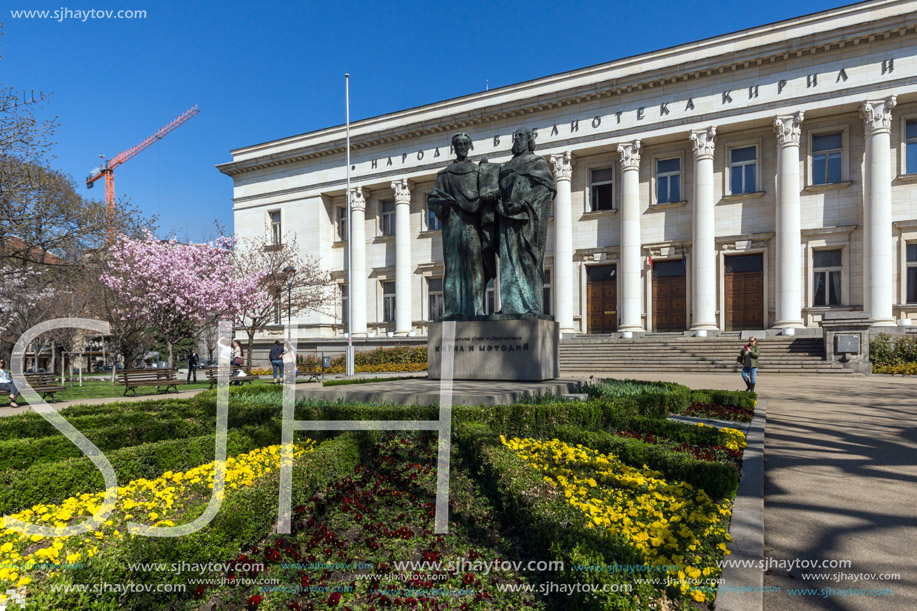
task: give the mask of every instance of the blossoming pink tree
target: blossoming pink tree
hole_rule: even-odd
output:
[[[168,365],[173,366],[173,343],[193,334],[197,327],[216,318],[234,316],[238,309],[254,299],[259,299],[261,276],[255,273],[252,277],[237,277],[234,272],[231,238],[220,238],[214,242],[201,244],[182,244],[174,240],[162,241],[148,233],[145,239],[135,240],[120,236],[111,250],[101,279],[118,297],[118,314],[126,318],[145,321],[168,346]]]

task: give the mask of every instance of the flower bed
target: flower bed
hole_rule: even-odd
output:
[[[79,563],[94,557],[105,542],[122,538],[126,534],[128,521],[168,527],[197,518],[192,509],[193,503],[209,499],[213,487],[214,463],[210,462],[185,471],[168,471],[154,479],[138,479],[118,488],[117,500],[112,512],[104,522],[93,517],[103,506],[105,492],[70,497],[59,504],[40,504],[3,518],[4,523],[9,518],[61,528],[84,521],[88,516],[96,524],[92,535],[61,537],[28,536],[5,527],[0,535],[0,567],[0,588],[10,587],[23,588],[36,579],[48,580],[60,576],[60,565]],[[278,467],[280,446],[276,445],[254,450],[226,460],[225,494],[239,488],[250,487],[256,481]],[[295,447],[294,458],[314,450],[314,442],[308,441]]]
[[[709,418],[741,422],[750,422],[754,416],[754,410],[744,407],[720,405],[711,403],[694,402],[691,406],[684,411],[684,415],[696,417]]]
[[[542,473],[545,480],[557,486],[571,505],[581,510],[590,520],[588,525],[635,548],[650,566],[663,567],[658,573],[670,577],[676,585],[669,588],[669,594],[686,596],[700,602],[707,600],[707,579],[715,579],[720,573],[717,563],[727,551],[725,542],[731,540],[726,530],[731,512],[729,501],[715,502],[702,491],[696,490],[686,483],[665,481],[661,473],[646,468],[636,469],[623,464],[616,456],[603,454],[581,446],[572,446],[558,440],[510,439],[501,436],[501,441],[531,466]]]

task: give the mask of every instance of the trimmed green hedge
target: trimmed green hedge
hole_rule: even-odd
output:
[[[483,424],[456,426],[453,437],[464,458],[474,469],[482,489],[501,510],[504,526],[521,541],[526,542],[532,557],[563,561],[563,570],[551,575],[553,581],[570,584],[598,585],[596,594],[587,594],[578,590],[570,596],[562,595],[561,607],[574,611],[642,611],[650,609],[649,604],[660,598],[660,593],[648,584],[634,583],[631,593],[602,592],[604,585],[632,583],[629,573],[602,571],[579,572],[573,569],[579,565],[645,564],[645,557],[619,537],[605,537],[594,529],[588,528],[586,515],[568,503],[562,494],[545,482],[541,474],[529,466],[513,452],[501,444],[498,435]]]
[[[752,409],[755,407],[757,396],[756,392],[716,390],[699,390],[691,392],[689,404],[696,402],[710,404],[714,404],[726,406],[741,407]],[[672,413],[681,413],[685,410],[681,411]]]
[[[129,564],[155,562],[168,566],[173,563],[210,563],[227,562],[237,559],[240,549],[257,543],[275,531],[279,493],[279,469],[247,488],[229,491],[218,513],[209,525],[190,535],[174,538],[154,538],[128,535],[116,546],[107,548],[92,560],[92,567],[63,572],[54,583],[124,583],[165,584],[186,583],[188,579],[207,578],[218,579],[226,575],[177,574],[169,570],[129,570]],[[31,585],[29,602],[41,608],[65,611],[73,610],[112,611],[124,609],[149,610],[197,608],[201,602],[193,600],[194,586],[189,586],[185,594],[145,593],[141,596],[108,592],[101,595],[53,592],[46,581]],[[359,461],[358,445],[353,434],[345,434],[317,446],[315,450],[294,463],[291,508],[302,504],[315,492],[351,473]]]
[[[730,464],[700,460],[684,452],[677,452],[659,445],[646,443],[641,440],[619,436],[603,431],[587,431],[577,428],[564,426],[555,430],[553,436],[569,444],[580,444],[603,454],[613,453],[625,464],[637,468],[645,466],[661,472],[667,480],[681,480],[706,491],[711,498],[732,498],[737,490],[740,477],[736,468]]]
[[[0,514],[8,514],[42,503],[58,503],[68,497],[88,492],[95,493],[105,488],[103,476],[87,456],[39,464],[26,469],[7,469],[0,472]],[[162,441],[106,452],[120,484],[139,478],[154,478],[169,470],[180,471],[214,460],[215,436],[211,434],[193,438]],[[241,430],[229,430],[227,437],[227,457],[280,442],[280,422],[272,422],[263,425],[246,427]]]
[[[690,396],[691,390],[686,386],[674,383],[636,380],[628,379],[603,379],[596,381],[592,381],[582,386],[581,390],[593,398],[600,399],[609,399],[633,402],[640,407],[641,414],[653,417],[664,418],[667,412],[679,413],[690,405]]]

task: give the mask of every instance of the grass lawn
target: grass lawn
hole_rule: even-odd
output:
[[[122,397],[124,393],[124,387],[119,381],[113,385],[108,381],[88,380],[84,378],[82,387],[76,383],[71,387],[68,381],[65,385],[67,390],[55,393],[54,402],[97,398]],[[202,372],[198,377],[198,383],[178,385],[179,390],[185,390],[206,389],[210,387],[210,383],[206,381],[206,377]],[[137,396],[153,396],[168,397],[167,393],[158,392],[155,386],[137,388]],[[8,395],[0,392],[0,405],[8,405]],[[247,384],[260,385],[271,382],[269,380],[255,380]],[[20,395],[18,402],[21,406],[26,403],[25,398]],[[175,393],[171,389],[169,393]],[[127,396],[133,396],[132,392]]]

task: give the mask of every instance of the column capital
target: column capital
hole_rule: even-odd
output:
[[[617,150],[621,157],[622,170],[639,170],[641,146],[641,140],[635,140],[629,143],[623,143],[618,145]]]
[[[705,129],[692,131],[690,137],[693,147],[694,156],[696,160],[707,159],[712,159],[715,146],[716,127],[712,126]]]
[[[776,132],[777,140],[779,146],[799,146],[801,135],[801,124],[804,118],[804,111],[798,111],[791,115],[779,115],[774,120],[774,127]]]
[[[883,100],[864,101],[860,111],[860,116],[864,119],[867,136],[879,133],[889,133],[891,128],[892,115],[891,111],[896,105],[896,96],[893,95]]]
[[[352,210],[365,212],[367,191],[364,187],[356,186],[358,187],[351,187],[350,198],[350,205]]]
[[[563,180],[570,181],[572,178],[573,157],[570,151],[564,151],[564,152],[550,155],[551,165],[552,163],[554,177],[557,182]]]
[[[405,178],[398,179],[391,182],[391,187],[394,191],[396,203],[402,204],[405,203],[410,203],[410,195],[412,186],[409,180]]]

